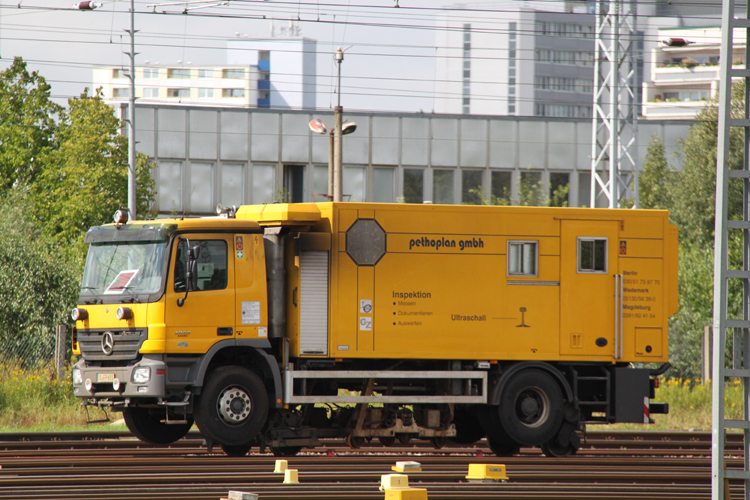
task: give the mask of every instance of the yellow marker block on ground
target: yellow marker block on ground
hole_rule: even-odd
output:
[[[401,489],[389,489],[385,490],[385,495],[384,500],[428,500],[427,490],[422,488],[403,488]]]
[[[468,475],[465,477],[470,480],[490,480],[494,481],[507,480],[508,478],[506,471],[506,466],[502,464],[469,464]]]
[[[419,462],[411,461],[398,461],[395,466],[392,466],[392,470],[398,472],[415,472],[422,471],[421,465]]]
[[[404,474],[387,474],[381,476],[381,481],[380,490],[396,489],[400,488],[403,489],[409,487],[408,482],[408,476]]]
[[[298,476],[298,471],[295,469],[286,469],[284,473],[285,474],[283,483],[286,484],[297,484],[299,483]]]
[[[275,466],[274,473],[283,473],[287,470],[288,466],[288,461],[286,460],[276,460],[275,462]]]

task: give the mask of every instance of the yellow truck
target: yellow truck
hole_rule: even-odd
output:
[[[343,438],[354,448],[375,438],[386,446],[425,438],[438,448],[450,441],[467,444],[486,437],[496,455],[511,455],[522,446],[539,446],[550,457],[574,453],[587,423],[652,422],[651,414],[668,412],[667,404],[653,402],[656,377],[668,367],[668,318],[677,311],[677,231],[666,211],[356,203],[258,204],[220,210],[216,217],[162,219],[125,223],[120,215],[113,224],[90,228],[85,238],[89,248],[75,320],[74,351],[82,356],[73,368],[74,393],[86,404],[121,412],[130,431],[145,442],[165,444],[181,439],[195,423],[211,445],[220,445],[229,455],[244,455],[255,445],[284,457],[318,445],[323,438]]]

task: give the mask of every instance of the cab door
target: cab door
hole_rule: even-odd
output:
[[[617,297],[615,276],[618,272],[617,247],[619,225],[618,221],[561,220],[560,321],[560,351],[562,355],[595,357],[595,359],[611,359],[615,354]]]
[[[166,294],[166,341],[167,353],[205,353],[215,342],[235,338],[235,286],[233,244],[233,235],[215,234],[187,234],[180,238],[175,239],[172,244]],[[197,286],[187,291],[187,242],[186,237],[191,247],[200,246],[200,252],[197,259]],[[188,294],[181,307],[177,300],[186,297],[186,290]]]

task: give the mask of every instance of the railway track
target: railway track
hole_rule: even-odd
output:
[[[495,457],[483,441],[472,447],[448,447],[437,450],[426,444],[384,448],[373,444],[353,451],[339,441],[329,441],[325,446],[288,458],[289,467],[298,469],[300,484],[292,485],[282,484],[283,475],[273,473],[276,456],[254,452],[242,458],[227,457],[218,447],[209,452],[200,434],[193,433],[169,447],[156,447],[144,444],[122,432],[95,432],[91,433],[70,433],[0,434],[0,500],[51,499],[121,499],[126,500],[221,499],[230,490],[250,491],[259,494],[261,499],[382,499],[384,495],[378,488],[381,475],[391,473],[391,467],[397,460],[415,460],[422,464],[422,472],[409,472],[410,485],[426,488],[430,499],[513,498],[710,499],[710,433],[590,432],[577,455],[560,459],[545,458],[537,449],[522,449],[518,456],[503,458]],[[472,483],[465,479],[469,463],[505,463],[510,480],[503,483]],[[742,435],[730,435],[727,448],[727,466],[742,468]],[[732,498],[744,498],[742,485],[732,484]]]

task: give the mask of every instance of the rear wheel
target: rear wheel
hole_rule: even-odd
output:
[[[520,372],[512,377],[500,395],[499,414],[499,422],[509,438],[515,442],[525,446],[539,446],[552,440],[560,429],[563,422],[564,412],[564,401],[560,387],[554,379],[548,373],[535,369],[529,369]]]
[[[394,436],[382,436],[378,438],[378,439],[381,445],[385,447],[391,447],[395,445],[396,441],[396,437]]]
[[[196,397],[195,408],[195,421],[204,436],[221,445],[226,445],[234,447],[247,445],[257,436],[266,421],[268,412],[268,398],[261,379],[253,372],[245,368],[234,366],[224,366],[216,369],[209,374],[200,396]]]
[[[134,407],[123,408],[123,417],[127,426],[131,433],[141,440],[147,443],[161,445],[170,444],[184,437],[193,425],[193,419],[187,416],[187,423],[181,424],[166,424],[164,420],[166,416],[165,409],[152,410],[148,408]]]

